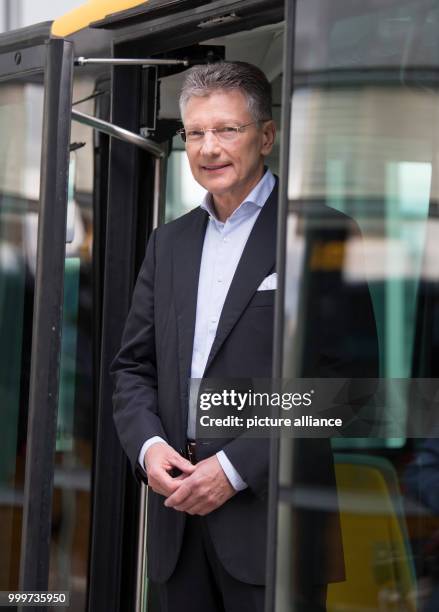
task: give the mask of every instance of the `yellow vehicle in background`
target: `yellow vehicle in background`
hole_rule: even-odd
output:
[[[312,333],[321,308],[332,308],[325,294],[326,279],[336,274],[351,287],[360,304],[364,290],[371,293],[378,335],[380,378],[389,384],[384,406],[388,419],[379,436],[333,438],[347,581],[328,587],[328,612],[430,611],[439,609],[439,585],[437,537],[439,506],[431,493],[439,484],[435,433],[407,429],[413,407],[401,381],[439,380],[438,235],[439,0],[148,0],[91,0],[56,20],[0,35],[0,385],[2,437],[0,447],[0,591],[69,591],[71,612],[161,612],[145,576],[146,490],[133,480],[113,426],[109,366],[119,346],[135,280],[151,229],[198,206],[204,192],[192,179],[177,132],[180,122],[177,99],[184,72],[192,65],[226,59],[252,62],[264,71],[273,87],[273,114],[280,130],[269,164],[280,180],[278,224],[278,287],[275,308],[274,377],[298,377],[307,354],[306,338]],[[267,612],[295,612],[294,594],[297,589],[295,544],[303,535],[296,511],[330,508],[337,501],[317,486],[305,491],[296,480],[295,439],[272,442],[269,548],[267,552]],[[362,235],[339,236],[319,245],[315,233],[331,231],[317,218],[310,235],[304,220],[309,211],[323,204],[353,218]],[[320,285],[321,304],[310,303],[307,285],[311,276]],[[342,316],[338,337],[343,337],[358,314],[354,309]],[[367,342],[353,347],[362,363],[374,357]]]

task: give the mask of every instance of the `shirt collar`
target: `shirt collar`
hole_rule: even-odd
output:
[[[275,178],[269,168],[267,168],[263,176],[257,184],[232,214],[233,216],[245,203],[249,203],[253,204],[259,208],[262,208],[273,190],[275,183]],[[211,217],[218,219],[213,205],[211,193],[207,193],[204,197],[200,207],[208,212]]]

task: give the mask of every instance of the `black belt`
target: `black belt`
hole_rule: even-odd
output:
[[[197,462],[197,445],[196,441],[190,440],[188,440],[186,444],[185,450],[184,454],[185,458],[189,460],[191,464],[195,465]]]

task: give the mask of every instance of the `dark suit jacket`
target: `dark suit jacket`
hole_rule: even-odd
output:
[[[140,271],[122,341],[122,347],[112,366],[115,381],[114,416],[118,434],[134,469],[138,471],[138,454],[145,440],[158,434],[177,450],[185,448],[188,404],[188,380],[190,376],[200,262],[208,214],[199,207],[184,216],[154,231],[149,242],[145,259]],[[270,378],[272,373],[273,317],[274,291],[256,292],[260,282],[275,270],[277,195],[277,185],[263,208],[249,237],[225,302],[204,375],[211,378]],[[239,438],[219,441],[202,441],[200,458],[211,456],[222,448],[248,486],[205,518],[217,553],[227,571],[241,581],[259,585],[265,583],[265,569],[269,440]],[[167,581],[174,569],[179,555],[186,514],[164,507],[164,497],[150,491],[148,498],[148,532],[147,536],[148,574],[151,579],[160,582]],[[342,554],[337,508],[327,512],[313,512],[306,548],[314,553],[304,571],[311,582],[324,583],[343,578]],[[331,451],[328,440],[302,440],[304,481],[336,489]],[[333,536],[329,553],[328,525]],[[319,462],[311,465],[317,448]]]

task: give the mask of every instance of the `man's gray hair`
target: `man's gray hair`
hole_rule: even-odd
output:
[[[234,62],[222,61],[215,63],[194,66],[186,73],[179,99],[180,111],[182,116],[188,100],[194,96],[205,97],[218,90],[225,91],[239,90],[244,94],[247,100],[249,112],[255,121],[272,119],[272,95],[271,86],[264,73],[257,67],[248,63],[238,61]]]

